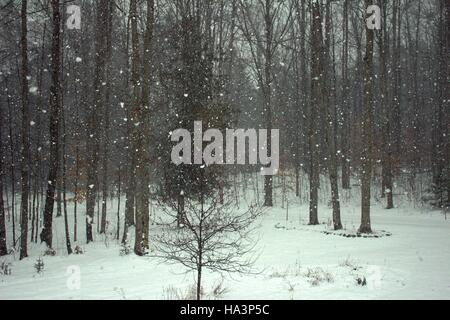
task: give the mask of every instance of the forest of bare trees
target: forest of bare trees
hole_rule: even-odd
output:
[[[412,198],[438,208],[450,206],[450,58],[450,2],[443,0],[366,0],[362,1],[302,0],[113,0],[32,0],[0,0],[0,256],[19,249],[21,259],[29,255],[27,248],[30,243],[43,242],[51,250],[55,219],[64,219],[65,244],[69,255],[82,238],[89,244],[114,229],[113,237],[124,244],[134,240],[134,252],[141,257],[151,248],[151,199],[176,204],[178,225],[190,225],[185,206],[200,197],[229,197],[227,190],[236,189],[236,177],[240,175],[249,185],[261,169],[257,165],[233,166],[174,165],[170,160],[170,133],[178,128],[192,129],[194,121],[203,121],[204,128],[249,128],[280,129],[280,173],[293,178],[296,197],[309,201],[309,222],[312,226],[331,218],[335,230],[342,229],[340,199],[350,189],[360,188],[360,233],[371,233],[371,199],[379,193],[386,209],[395,208],[396,186],[406,180]],[[264,176],[261,204],[266,207],[279,206],[279,180],[274,176]],[[329,184],[330,212],[318,212],[324,181]],[[72,5],[79,6],[80,17],[66,9]],[[70,26],[70,20],[79,18],[80,29]],[[110,225],[111,215],[117,215],[117,226]],[[310,191],[306,193],[298,186],[306,182]],[[112,207],[111,197],[119,200],[118,207]],[[271,150],[271,141],[268,137],[266,149]]]

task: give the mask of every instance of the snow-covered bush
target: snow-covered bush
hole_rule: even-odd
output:
[[[308,269],[305,275],[308,279],[308,281],[311,285],[316,286],[324,282],[330,283],[334,281],[334,278],[332,274],[326,271],[319,267],[312,269],[308,268]]]
[[[361,269],[361,267],[355,262],[348,257],[347,258],[339,263],[339,266],[343,267],[347,267],[354,271]]]
[[[12,270],[11,267],[12,266],[11,263],[8,263],[4,261],[3,260],[0,264],[0,274],[3,275],[11,275]]]
[[[55,250],[51,248],[47,248],[44,253],[44,256],[56,256],[56,250]]]
[[[125,256],[131,254],[133,251],[131,247],[128,242],[126,242],[121,244],[120,253],[121,256]]]
[[[78,245],[76,245],[76,247],[74,249],[74,253],[78,255],[84,254],[84,249]]]

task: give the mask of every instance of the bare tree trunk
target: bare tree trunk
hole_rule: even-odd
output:
[[[448,83],[450,83],[450,62],[448,58],[448,52],[450,52],[450,32],[449,28],[450,24],[450,4],[448,0],[443,8],[444,14],[443,21],[447,28],[443,35],[442,42],[443,40],[443,55],[441,60],[444,65],[442,66],[445,70],[443,82],[444,88],[447,83],[447,90],[444,90],[445,98],[445,102],[443,102],[443,106],[447,111],[445,114],[445,120],[444,133],[447,138],[450,134],[450,113],[448,112],[449,108],[450,100],[450,93],[448,89]],[[446,169],[444,173],[447,178],[446,186],[447,196],[447,207],[450,206],[450,169],[448,164],[450,163],[450,143],[449,139],[446,139],[443,147],[445,154],[444,159],[444,163],[447,163]]]
[[[31,208],[32,212],[31,225],[31,233],[30,242],[33,242],[35,237],[35,232],[37,232],[37,230],[35,227],[36,216],[37,212],[36,208],[37,188],[37,180],[35,177],[35,182],[33,187],[32,204]]]
[[[62,159],[61,150],[59,153],[59,157],[58,161],[59,163],[58,168],[59,166],[57,177],[56,196],[57,209],[56,216],[58,218],[63,216],[62,211],[62,174],[61,170],[62,164],[61,165]],[[61,131],[61,127],[59,130]],[[61,142],[60,140],[60,144],[61,146]]]
[[[13,247],[16,248],[16,228],[15,224],[16,220],[15,213],[16,213],[15,208],[16,208],[15,203],[16,200],[15,195],[16,191],[15,188],[16,184],[15,171],[15,160],[14,153],[15,155],[14,143],[13,128],[12,130],[13,125],[12,108],[10,99],[10,95],[7,95],[8,112],[9,124],[9,136],[10,150],[11,166],[10,170],[11,180],[11,194],[12,192],[11,201],[12,228]],[[8,79],[6,76],[5,80],[6,84],[6,89],[8,89]]]
[[[45,206],[44,213],[44,227],[40,233],[41,242],[45,242],[50,249],[52,246],[52,232],[53,212],[55,197],[55,192],[58,167],[59,135],[60,107],[60,30],[61,20],[59,4],[59,0],[52,0],[53,22],[52,45],[52,61],[51,65],[52,73],[52,84],[50,90],[50,156],[49,160],[50,166],[48,176],[48,183]]]
[[[342,71],[342,110],[343,122],[342,139],[341,143],[342,147],[342,189],[350,189],[350,120],[349,111],[351,111],[348,98],[349,98],[348,64],[349,56],[348,52],[349,44],[349,16],[348,12],[349,8],[349,0],[344,0],[343,27],[343,35],[344,39],[343,46]]]
[[[27,249],[28,235],[28,213],[29,205],[28,201],[29,193],[29,177],[30,155],[30,146],[29,135],[30,117],[28,95],[29,88],[28,83],[29,72],[28,65],[28,57],[27,34],[28,30],[27,25],[27,0],[22,0],[21,15],[21,53],[22,65],[21,69],[22,109],[22,124],[21,167],[21,231],[20,254],[20,259],[26,258],[28,255]]]
[[[130,11],[129,11],[131,22],[131,73],[132,95],[132,115],[134,122],[139,125],[137,126],[144,125],[138,122],[141,120],[140,115],[141,109],[140,86],[140,64],[138,27],[137,0],[130,0]],[[136,177],[137,173],[136,169],[139,164],[139,161],[137,149],[143,146],[139,146],[139,132],[137,128],[133,128],[132,131],[131,142],[132,156],[135,160],[131,177],[129,177],[129,182],[133,181],[135,188],[133,196],[135,197],[136,204],[135,235],[135,246],[134,250],[137,255],[143,255],[142,240],[142,221],[138,215],[138,204],[139,200],[137,195],[139,188]]]
[[[324,126],[326,131],[326,140],[328,152],[328,167],[331,190],[331,198],[333,211],[332,216],[335,231],[342,229],[340,210],[340,202],[338,180],[336,133],[336,122],[335,101],[331,104],[331,91],[335,92],[334,86],[331,88],[333,80],[329,71],[334,66],[334,59],[330,62],[331,39],[332,31],[331,27],[332,23],[331,12],[331,2],[328,0],[326,6],[326,27],[325,25],[326,35],[325,48],[323,57],[321,74],[323,75],[322,88],[322,102],[321,102],[323,113],[325,116],[325,122]]]
[[[319,172],[319,159],[318,128],[317,123],[319,118],[318,115],[318,108],[320,108],[321,98],[321,86],[323,74],[321,74],[321,57],[323,48],[322,45],[322,21],[319,3],[315,2],[312,5],[312,16],[311,39],[312,46],[311,57],[311,89],[309,135],[310,159],[309,177],[310,185],[309,224],[314,225],[319,224],[318,215],[318,204]]]
[[[119,163],[118,174],[118,195],[117,214],[117,224],[116,239],[119,240],[120,238],[120,214],[121,196],[121,163]]]
[[[295,164],[295,188],[297,197],[301,198],[300,184],[301,184],[300,178],[302,166],[301,161],[301,153],[304,143],[304,134],[303,127],[305,123],[305,109],[307,105],[307,71],[306,42],[306,0],[296,1],[296,10],[300,36],[299,51],[297,55],[297,50],[294,52],[296,60],[294,66],[295,66],[296,84],[296,98],[298,102],[297,113],[298,124],[297,125],[297,132]],[[297,41],[294,41],[296,46]]]
[[[63,203],[64,221],[65,230],[66,244],[68,255],[72,254],[72,250],[71,245],[69,227],[67,209],[66,185],[66,180],[67,180],[66,176],[67,172],[66,167],[66,125],[65,114],[64,110],[61,110],[62,116],[62,154],[62,199]]]
[[[87,243],[93,242],[93,232],[92,227],[94,220],[95,207],[99,188],[99,174],[98,169],[100,145],[100,135],[101,135],[99,114],[101,114],[105,106],[103,84],[105,80],[106,54],[106,40],[104,32],[107,28],[109,1],[105,0],[99,0],[97,4],[96,41],[95,48],[96,53],[95,58],[94,95],[94,105],[91,109],[88,129],[87,158],[87,174],[86,217],[86,239]]]
[[[272,5],[271,0],[265,0],[265,40],[266,44],[265,51],[265,64],[264,68],[265,72],[265,91],[264,89],[266,126],[267,132],[271,132],[272,128],[272,108],[271,104],[272,88],[272,58],[273,23],[273,14],[271,11]],[[267,207],[273,207],[273,176],[265,176],[264,188],[265,192],[264,205]],[[269,135],[267,137],[267,150],[270,154],[271,146],[271,139]]]
[[[111,1],[109,4],[108,20],[107,25],[106,54],[107,58],[106,67],[106,91],[104,116],[103,141],[102,145],[103,149],[103,160],[102,167],[103,171],[102,174],[103,178],[102,199],[101,222],[100,234],[106,233],[107,215],[107,204],[108,182],[108,167],[109,141],[110,113],[109,106],[110,102],[111,82],[111,74],[109,70],[110,68],[112,53],[112,44],[111,40],[112,34],[113,4]]]
[[[35,170],[38,172],[35,175],[35,186],[36,200],[37,204],[35,210],[35,215],[34,238],[31,240],[38,244],[38,235],[39,225],[42,221],[40,211],[42,203],[43,191],[43,174],[42,157],[40,153],[42,149],[43,143],[43,138],[41,134],[39,134],[37,143],[35,149],[36,156],[37,158]],[[43,79],[45,58],[46,56],[45,49],[47,30],[47,23],[44,23],[44,28],[42,36],[42,42],[40,62],[40,68],[38,82],[38,89],[39,95],[38,99],[37,116],[37,128],[38,132],[42,132],[43,129],[42,112],[44,104],[43,89]]]
[[[401,71],[402,67],[401,54],[401,28],[402,24],[401,13],[402,13],[401,6],[401,0],[394,0],[393,5],[393,13],[394,17],[393,28],[393,32],[394,36],[393,41],[393,66],[392,64],[394,82],[393,89],[392,116],[392,122],[396,125],[392,127],[392,142],[396,161],[396,168],[400,163],[402,148],[402,117],[401,112],[402,86]]]
[[[3,156],[1,156],[0,159],[0,256],[4,256],[8,253],[7,249],[6,234],[6,220],[4,207],[3,190],[3,182],[4,174],[3,167],[4,169],[3,162]],[[0,153],[3,155],[3,137],[1,127],[0,130]],[[0,106],[0,118],[3,119],[2,110]]]
[[[361,209],[361,225],[358,232],[365,233],[371,233],[370,211],[371,189],[372,165],[372,151],[373,147],[372,134],[373,110],[373,76],[374,78],[373,65],[374,37],[374,31],[366,27],[366,51],[364,59],[364,110],[362,128],[363,139],[362,164]],[[372,5],[372,0],[365,0],[365,6],[366,8]]]
[[[78,229],[77,222],[78,224],[77,217],[78,197],[79,190],[78,189],[79,169],[79,160],[80,162],[79,155],[79,147],[77,143],[75,154],[75,163],[76,161],[75,168],[75,176],[76,174],[74,185],[74,227],[73,225],[74,231],[74,242],[77,242],[77,227]],[[77,110],[77,114],[78,116],[78,112]]]
[[[133,138],[133,150],[136,150],[136,193],[136,232],[134,252],[138,255],[144,255],[149,246],[149,170],[148,166],[149,162],[149,124],[150,98],[149,94],[151,61],[154,21],[154,0],[147,0],[147,17],[144,44],[143,82],[142,97],[139,96],[139,44],[137,29],[137,25],[136,4],[134,0],[130,4],[130,14],[134,14],[135,19],[132,15],[132,71],[133,93],[134,98],[133,107],[133,117],[139,125],[135,128],[136,132]]]
[[[382,10],[384,19],[383,20],[382,33],[380,37],[380,54],[381,76],[381,98],[383,118],[382,129],[382,137],[383,141],[382,152],[382,195],[386,196],[387,200],[387,209],[393,209],[392,174],[392,158],[391,135],[391,109],[389,106],[388,98],[389,94],[388,89],[387,58],[389,55],[389,46],[386,15],[386,7],[387,5],[386,0],[382,0]]]

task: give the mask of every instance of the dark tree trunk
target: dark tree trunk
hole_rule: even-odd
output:
[[[319,224],[318,215],[318,190],[320,181],[319,170],[319,155],[318,122],[319,117],[318,113],[321,103],[321,88],[323,74],[320,73],[322,68],[321,64],[322,60],[320,57],[323,49],[322,42],[322,19],[319,4],[315,2],[312,6],[312,21],[311,40],[312,46],[311,59],[312,63],[311,68],[311,93],[309,133],[310,161],[309,175],[310,185],[309,224],[314,225]]]
[[[383,142],[382,151],[382,195],[387,197],[387,209],[393,209],[392,174],[392,158],[391,135],[391,109],[389,108],[388,95],[388,80],[387,67],[389,52],[389,47],[387,27],[387,21],[384,17],[383,21],[382,32],[380,39],[380,54],[381,76],[381,99],[383,120],[382,127],[382,138]],[[382,8],[383,16],[386,17],[386,8],[387,4],[385,0],[382,0]]]
[[[342,73],[342,113],[343,120],[342,131],[342,139],[341,143],[342,147],[342,189],[350,189],[350,110],[351,110],[348,98],[349,98],[348,64],[349,54],[348,56],[349,40],[349,16],[348,12],[349,8],[349,0],[344,0],[343,27],[343,35],[344,39],[343,46]]]
[[[340,202],[338,180],[337,150],[336,135],[336,124],[337,120],[336,118],[335,103],[332,103],[332,96],[335,97],[335,88],[332,82],[334,80],[329,70],[333,70],[334,60],[334,48],[331,47],[331,40],[332,32],[331,27],[332,23],[331,10],[331,2],[328,0],[326,6],[326,23],[325,27],[326,37],[324,55],[322,56],[321,73],[323,75],[322,88],[322,99],[321,103],[325,121],[324,125],[325,131],[325,135],[328,153],[328,169],[331,188],[332,216],[335,231],[342,229],[340,210]],[[330,54],[333,53],[333,60],[331,61]]]
[[[117,214],[117,224],[116,239],[119,240],[120,238],[120,214],[121,196],[121,163],[119,163],[118,174],[118,195]]]
[[[3,162],[3,156],[0,157],[0,256],[4,256],[8,253],[7,249],[6,234],[6,219],[4,207],[3,190],[3,182],[4,174],[3,167],[4,169]],[[0,128],[0,153],[3,155],[3,141],[2,128]],[[0,106],[0,119],[4,119],[3,118],[2,110]]]
[[[66,241],[66,246],[68,255],[72,254],[72,250],[70,237],[68,217],[67,208],[66,185],[67,178],[66,177],[67,172],[66,165],[66,126],[65,113],[63,109],[62,112],[62,167],[62,196],[64,220],[65,233]]]
[[[136,12],[136,2],[133,0],[130,5],[130,14],[132,14],[132,70],[133,98],[133,117],[138,124],[135,129],[135,133],[133,136],[133,148],[136,152],[136,167],[135,171],[136,191],[136,232],[134,252],[138,255],[144,255],[149,246],[149,141],[149,124],[150,98],[149,94],[151,65],[151,57],[153,36],[154,20],[154,0],[147,0],[147,17],[144,44],[143,83],[142,93],[139,89],[139,71],[140,67],[139,42],[137,28]]]
[[[52,60],[51,64],[52,80],[50,91],[50,156],[49,161],[48,184],[44,212],[44,227],[40,233],[41,242],[45,242],[50,249],[52,246],[52,231],[53,213],[55,197],[55,192],[58,168],[59,136],[60,106],[60,44],[60,32],[61,18],[59,4],[59,0],[52,0],[53,22],[52,45]]]
[[[95,46],[95,58],[94,93],[94,106],[90,108],[90,116],[88,128],[87,156],[87,189],[86,202],[86,239],[87,243],[93,242],[93,232],[92,227],[94,220],[95,207],[99,188],[99,174],[98,170],[100,146],[100,135],[101,135],[99,114],[104,110],[104,95],[103,84],[105,80],[106,54],[106,38],[104,32],[107,28],[109,1],[105,0],[99,0],[97,8],[96,35]]]
[[[267,132],[271,133],[272,127],[272,103],[271,99],[272,93],[272,58],[273,52],[272,48],[273,34],[273,14],[271,10],[272,5],[270,0],[265,0],[265,39],[266,43],[265,52],[265,63],[264,67],[265,77],[265,88],[264,92],[265,104],[265,119]],[[273,175],[266,175],[264,183],[265,196],[264,201],[264,206],[269,207],[273,206]],[[271,139],[270,134],[267,137],[267,153],[271,153]]]
[[[29,177],[30,155],[30,146],[29,135],[30,117],[28,95],[29,88],[28,85],[28,78],[29,74],[28,63],[27,28],[27,0],[22,0],[21,15],[21,53],[22,65],[21,69],[22,109],[22,124],[21,167],[21,223],[20,259],[26,258],[28,255],[27,247],[28,239],[28,223],[29,205],[28,201],[29,195]]]
[[[374,37],[374,31],[366,27],[366,51],[364,59],[364,110],[362,128],[363,139],[362,164],[361,209],[361,225],[358,232],[365,233],[371,233],[370,209],[371,191],[372,163],[372,133],[373,111],[373,76],[374,78],[373,65]],[[372,4],[372,0],[365,0],[366,8]]]
[[[106,233],[107,223],[107,205],[108,183],[108,166],[109,144],[110,111],[109,107],[110,103],[111,84],[112,80],[110,71],[109,71],[111,62],[112,50],[112,40],[111,42],[112,32],[113,2],[109,2],[109,8],[107,25],[106,54],[107,58],[106,67],[106,89],[104,117],[103,140],[102,147],[103,147],[102,180],[103,180],[102,197],[101,220],[101,224],[100,233],[102,234]]]
[[[10,151],[11,165],[10,169],[11,181],[11,212],[12,227],[13,247],[16,248],[16,224],[15,226],[16,218],[16,210],[15,202],[16,200],[15,195],[16,191],[15,188],[16,184],[15,171],[15,158],[14,156],[15,152],[14,143],[13,128],[12,130],[13,125],[12,108],[10,99],[10,95],[7,95],[8,112],[9,124],[9,135]],[[8,79],[6,76],[5,80],[6,84],[6,89],[8,89]]]

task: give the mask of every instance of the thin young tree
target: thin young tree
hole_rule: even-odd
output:
[[[2,130],[0,127],[0,155],[1,153],[0,160],[0,256],[5,256],[8,252],[7,248],[6,235],[6,220],[4,204],[3,193],[4,166],[3,165],[4,158],[3,157],[3,139]],[[2,109],[0,107],[0,118],[3,119]]]
[[[254,229],[253,225],[256,219],[262,214],[263,210],[255,204],[250,205],[247,209],[235,210],[233,195],[225,195],[223,204],[221,204],[219,195],[215,193],[207,197],[203,191],[198,201],[186,198],[186,210],[184,220],[184,227],[180,229],[173,224],[169,224],[165,219],[160,222],[164,227],[163,232],[155,236],[155,244],[157,256],[170,263],[179,264],[187,268],[187,272],[194,271],[196,275],[196,300],[202,300],[202,290],[203,272],[207,269],[213,272],[238,273],[245,273],[250,271],[254,260],[253,252],[256,244],[252,236]],[[177,214],[177,203],[168,203],[161,207],[169,219],[175,221]]]
[[[62,134],[62,176],[62,194],[63,208],[64,224],[66,243],[66,247],[68,255],[72,254],[72,250],[70,236],[67,205],[67,159],[66,146],[67,142],[66,129],[66,119],[65,110],[61,110],[62,118],[61,116]]]
[[[296,68],[297,96],[300,101],[298,101],[297,119],[298,123],[297,125],[296,154],[295,172],[296,178],[296,196],[301,197],[300,182],[301,156],[301,147],[304,142],[305,132],[301,126],[306,124],[306,112],[308,97],[308,75],[307,71],[308,59],[306,55],[306,43],[307,37],[306,33],[307,25],[307,17],[306,0],[302,0],[300,1],[295,1],[296,5],[296,9],[298,26],[298,30],[300,34],[299,46],[299,50],[297,58],[298,60],[295,64]]]
[[[7,96],[9,131],[10,161],[11,165],[10,166],[11,188],[11,211],[12,229],[13,247],[16,248],[16,210],[16,191],[15,158],[15,149],[13,127],[13,121],[14,123],[12,112],[12,106],[11,99],[8,93]],[[8,82],[8,76],[5,76],[5,81],[6,91],[10,90],[9,89]]]

